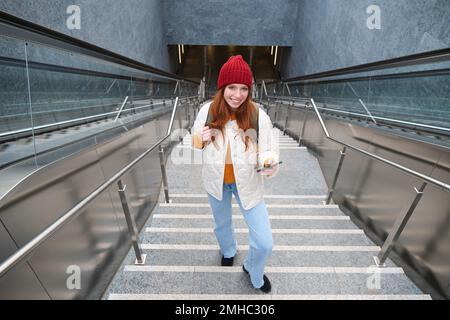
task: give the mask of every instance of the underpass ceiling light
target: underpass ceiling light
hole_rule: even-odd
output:
[[[271,55],[273,55],[273,47],[275,46],[271,46]]]
[[[181,45],[182,50],[182,54],[184,54],[184,45]]]
[[[178,52],[179,60],[179,64],[181,64],[181,58],[182,60],[181,55],[181,45],[178,45]]]
[[[274,63],[274,67],[276,64],[277,60],[277,56],[278,46],[275,46],[275,50]]]

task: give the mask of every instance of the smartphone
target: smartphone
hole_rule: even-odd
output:
[[[258,168],[257,171],[258,173],[264,170],[271,169],[274,167],[283,163],[283,161],[281,161],[271,164],[271,166],[267,167]]]

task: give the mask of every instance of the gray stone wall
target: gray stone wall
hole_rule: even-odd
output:
[[[227,0],[223,1],[211,0],[207,1],[191,0],[164,0],[164,6],[167,29],[167,40],[169,44],[210,45],[235,45],[268,46],[272,45],[289,46],[293,45],[293,31],[296,23],[298,0]]]
[[[38,0],[1,0],[0,5],[0,10],[57,31],[96,45],[103,48],[139,61],[163,70],[170,71],[170,61],[165,36],[162,2],[158,0],[129,0],[125,1],[115,0],[48,0],[44,1]],[[81,10],[81,30],[70,30],[66,23],[70,15],[66,13],[68,5],[77,4]]]
[[[450,1],[445,0],[306,0],[298,0],[298,16],[294,37],[293,46],[284,57],[284,67],[281,74],[286,78],[310,74],[387,59],[444,48],[450,46],[450,30],[449,26],[450,8]],[[367,18],[372,15],[366,12],[369,5],[379,5],[380,12],[381,29],[370,30],[367,26]]]
[[[73,0],[1,0],[0,9],[23,18],[89,42],[163,70],[170,71],[170,61],[167,44],[218,45],[275,45],[292,47],[281,56],[282,74],[286,78],[304,75],[448,47],[450,43],[450,32],[448,26],[450,11],[450,0],[302,0],[228,0],[224,1],[176,0],[131,0],[127,1],[113,0],[80,0],[76,3],[81,7],[81,30],[69,30],[66,25],[67,15],[66,10]],[[367,26],[367,20],[370,15],[366,12],[368,5],[379,5],[381,12],[381,29],[370,30]]]

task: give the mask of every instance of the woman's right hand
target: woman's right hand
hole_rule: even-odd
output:
[[[211,140],[212,135],[212,131],[208,126],[204,126],[202,129],[202,142],[210,142]]]

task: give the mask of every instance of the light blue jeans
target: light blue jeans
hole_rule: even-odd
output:
[[[236,186],[236,184],[223,184],[223,197],[221,202],[209,194],[208,195],[209,202],[211,206],[215,223],[214,231],[222,253],[227,258],[234,257],[237,252],[237,243],[235,238],[232,220],[232,213],[231,198],[233,193],[243,215],[249,230],[249,250],[246,258],[244,262],[245,269],[249,272],[252,285],[256,288],[260,288],[264,283],[263,279],[265,262],[272,252],[273,245],[273,241],[270,223],[267,208],[264,200],[254,207],[246,211],[242,206]]]

